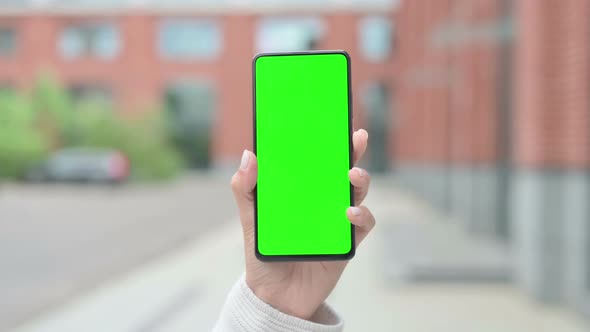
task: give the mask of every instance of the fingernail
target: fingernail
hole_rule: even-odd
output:
[[[250,155],[248,150],[244,150],[243,153],[241,160],[240,168],[243,170],[246,170],[248,166],[250,158]]]
[[[351,207],[350,209],[351,213],[355,216],[360,216],[361,214],[361,209],[357,207]]]
[[[360,177],[364,177],[365,173],[363,169],[356,167],[355,168],[356,171]]]
[[[362,132],[366,140],[367,139],[368,141],[368,132],[366,130],[362,129],[360,129]]]

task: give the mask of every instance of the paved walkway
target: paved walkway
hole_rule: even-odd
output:
[[[396,283],[384,277],[384,262],[388,260],[387,243],[390,239],[384,231],[389,223],[417,212],[419,204],[398,193],[374,189],[366,204],[373,208],[379,224],[374,233],[369,236],[348,268],[329,301],[345,318],[347,331],[459,332],[463,331],[494,332],[534,331],[539,332],[576,332],[589,331],[584,320],[568,309],[540,305],[509,284],[419,283]],[[165,258],[138,269],[59,308],[39,320],[12,332],[79,331],[141,332],[164,331],[207,331],[212,327],[228,290],[241,273],[243,256],[239,222],[234,219],[223,224],[200,240]]]
[[[237,213],[229,186],[229,177],[213,177],[206,174],[190,174],[171,182],[161,183],[133,183],[115,188],[107,186],[58,184],[0,184],[0,331],[5,331],[87,291],[150,261],[154,261],[194,241]]]

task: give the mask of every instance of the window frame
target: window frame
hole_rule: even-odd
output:
[[[102,20],[88,19],[90,20],[76,20],[63,22],[59,31],[56,42],[57,51],[61,58],[68,61],[78,61],[84,59],[90,59],[109,62],[115,60],[121,56],[124,48],[124,39],[119,23],[113,20],[106,19]],[[89,29],[97,29],[99,32],[101,28],[105,28],[113,34],[114,38],[113,40],[114,44],[111,54],[102,54],[98,50],[101,48],[96,46],[100,43],[100,37],[95,36],[85,40],[84,34],[88,34]],[[80,51],[70,54],[66,49],[65,43],[67,43],[66,34],[72,32],[76,33],[82,44],[86,43],[90,45],[82,45]]]
[[[374,14],[372,15],[367,15],[360,18],[357,26],[358,46],[358,50],[364,60],[373,63],[380,63],[390,61],[395,51],[395,25],[392,19],[386,15]],[[386,54],[373,54],[370,52],[375,50],[370,50],[366,47],[367,45],[364,41],[369,33],[369,27],[373,24],[374,25],[373,29],[378,24],[383,24],[384,22],[387,29],[388,39],[388,44]]]
[[[317,44],[321,44],[328,34],[328,25],[323,17],[319,15],[312,15],[314,14],[307,15],[304,14],[300,15],[275,15],[259,17],[256,23],[254,40],[255,46],[254,44],[255,51],[259,53],[290,52],[307,51],[317,49]],[[261,41],[263,40],[264,28],[266,24],[272,25],[272,23],[282,22],[286,25],[298,22],[302,26],[307,25],[318,32],[316,37],[314,35],[316,44],[313,47],[304,49],[299,48],[297,49],[293,48],[269,47],[268,48],[263,46]]]

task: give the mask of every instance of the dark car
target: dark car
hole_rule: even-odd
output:
[[[26,179],[32,181],[93,182],[106,183],[120,183],[125,181],[130,175],[130,164],[127,157],[121,151],[105,149],[77,148],[71,148],[58,151],[49,157],[47,160],[33,168],[27,173]]]

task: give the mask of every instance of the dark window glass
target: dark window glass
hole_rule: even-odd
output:
[[[179,81],[168,86],[165,92],[165,103],[173,142],[185,157],[191,167],[200,168],[206,168],[210,166],[210,153],[213,118],[217,104],[216,90],[212,84],[207,81],[191,80]]]
[[[9,27],[0,27],[0,56],[8,56],[14,54],[16,47],[16,33],[14,29]]]
[[[102,84],[88,83],[81,83],[79,84],[75,84],[70,87],[70,95],[72,99],[75,103],[93,103],[108,106],[112,106],[113,102],[113,93],[111,88],[107,86]]]
[[[391,112],[390,103],[390,95],[386,85],[382,82],[372,82],[362,90],[362,102],[366,111],[367,119],[367,125],[373,139],[369,143],[369,148],[371,152],[367,159],[368,164],[367,167],[374,172],[385,172],[389,170],[390,164],[389,156],[390,156],[388,143],[389,141],[389,128]]]

